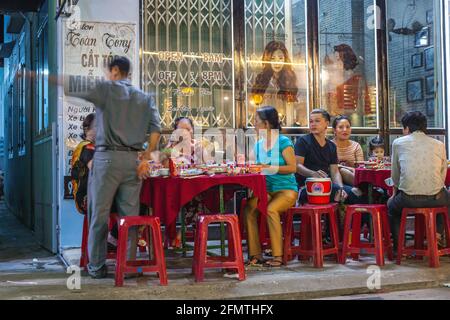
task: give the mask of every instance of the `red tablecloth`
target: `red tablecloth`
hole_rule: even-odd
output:
[[[215,186],[222,185],[239,185],[251,189],[254,195],[260,199],[258,207],[261,213],[265,215],[267,211],[267,198],[266,181],[264,175],[254,174],[247,174],[245,175],[229,176],[225,175],[203,176],[192,178],[168,177],[170,178],[157,177],[144,180],[141,191],[140,202],[146,205],[152,207],[154,215],[160,218],[162,223],[169,226],[174,224],[181,209],[185,205],[197,195]],[[208,196],[215,195],[215,203],[219,203],[219,192],[207,193]],[[206,200],[210,202],[211,198]]]
[[[370,183],[374,186],[381,188],[388,191],[391,195],[392,188],[386,185],[385,180],[391,176],[391,169],[372,169],[356,168],[355,173],[354,186],[358,186],[362,183]],[[450,169],[448,169],[445,184],[447,187],[450,186]]]

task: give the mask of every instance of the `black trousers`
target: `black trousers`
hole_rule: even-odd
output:
[[[449,207],[449,193],[446,189],[442,189],[436,196],[416,196],[407,194],[402,191],[398,191],[396,195],[392,198],[390,198],[387,204],[388,208],[390,224],[393,239],[394,249],[396,252],[398,244],[399,229],[401,220],[402,208],[423,208],[442,207],[444,206]],[[442,233],[443,227],[443,220],[441,215],[438,215],[437,220],[437,229],[439,233]]]

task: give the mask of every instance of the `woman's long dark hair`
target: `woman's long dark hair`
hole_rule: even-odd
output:
[[[257,113],[259,117],[262,121],[268,121],[269,125],[270,125],[271,129],[276,129],[281,130],[282,128],[279,119],[278,111],[273,107],[271,106],[266,106],[256,110]]]
[[[339,55],[342,61],[343,61],[345,71],[346,70],[352,70],[356,68],[359,63],[356,55],[352,48],[349,45],[345,44],[341,44],[334,47],[334,51],[339,53]]]
[[[273,53],[277,50],[282,51],[285,57],[284,62],[287,63],[291,63],[288,52],[284,44],[279,41],[271,41],[266,46],[263,55],[263,71],[256,77],[255,84],[252,89],[252,93],[257,94],[264,94],[269,84],[274,72],[271,66],[271,60]],[[277,80],[277,83],[279,90],[277,94],[279,98],[289,102],[296,102],[298,90],[297,83],[297,78],[292,65],[285,64],[280,72],[280,76]]]
[[[95,114],[93,113],[89,113],[91,114],[87,115],[82,124],[82,128],[83,132],[81,136],[80,137],[84,140],[86,139],[86,135],[88,130],[91,129],[93,121],[95,120]]]

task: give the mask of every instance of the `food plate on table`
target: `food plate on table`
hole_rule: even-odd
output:
[[[249,172],[252,173],[261,173],[263,167],[261,166],[263,165],[250,165],[249,168]]]
[[[228,167],[225,165],[208,165],[207,168],[208,173],[211,174],[216,174],[227,173],[227,171]]]
[[[196,168],[192,169],[182,169],[180,172],[180,176],[183,177],[189,177],[198,176],[203,174],[203,170]]]
[[[170,174],[170,172],[168,168],[162,168],[158,170],[159,175],[163,177],[169,176]]]
[[[377,162],[369,161],[356,161],[358,162],[354,162],[361,168],[370,169],[377,169],[381,168],[381,164]]]

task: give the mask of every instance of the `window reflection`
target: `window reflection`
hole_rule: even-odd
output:
[[[374,5],[373,1],[321,0],[319,4],[319,11],[320,45],[319,50],[321,70],[321,106],[329,111],[331,116],[345,115],[349,116],[354,127],[377,127],[376,94],[376,66],[375,43],[375,30],[369,28],[367,22],[373,11],[367,10]]]
[[[323,80],[322,90],[324,94],[323,100],[329,111],[332,116],[344,114],[351,115],[358,111],[363,110],[365,114],[370,114],[371,108],[368,86],[364,76],[356,69],[360,63],[359,60],[351,46],[344,44],[334,46],[334,55],[330,56],[325,56],[322,71],[322,82]]]

